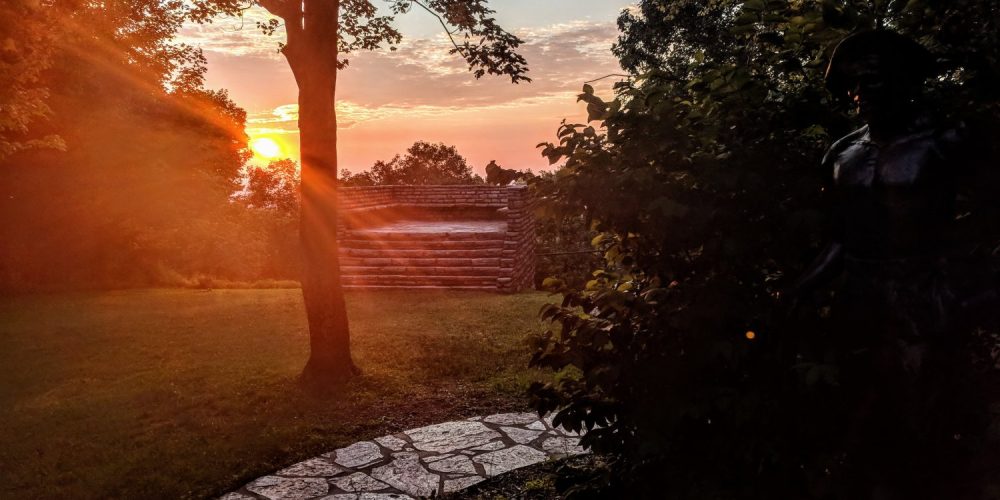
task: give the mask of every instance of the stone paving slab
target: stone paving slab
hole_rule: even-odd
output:
[[[579,435],[551,427],[551,418],[539,418],[535,413],[506,413],[432,425],[356,443],[290,466],[250,482],[238,490],[222,496],[219,500],[408,500],[461,490],[494,476],[548,460],[586,453],[579,445]]]

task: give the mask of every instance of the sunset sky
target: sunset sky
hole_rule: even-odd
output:
[[[561,119],[580,122],[586,117],[584,107],[574,101],[584,81],[621,71],[609,49],[617,34],[615,22],[619,12],[631,4],[628,0],[495,0],[490,3],[503,27],[525,40],[521,53],[527,58],[533,83],[514,85],[507,78],[489,77],[476,81],[459,55],[448,55],[450,44],[434,18],[418,9],[396,19],[405,37],[398,51],[362,52],[350,55],[350,67],[340,72],[338,88],[339,146],[340,166],[355,172],[368,169],[378,159],[388,160],[418,140],[455,145],[479,174],[491,159],[508,168],[541,170],[549,165],[534,146],[543,141],[553,141]],[[270,18],[262,9],[252,9],[241,22],[239,18],[218,19],[214,24],[184,28],[182,42],[202,47],[208,60],[207,87],[228,89],[233,100],[248,111],[248,132],[251,138],[271,138],[282,148],[281,154],[298,160],[296,85],[286,62],[277,51],[281,31],[268,38],[255,28],[256,21]],[[614,77],[595,84],[599,93],[609,94]]]

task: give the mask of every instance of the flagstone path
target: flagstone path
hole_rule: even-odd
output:
[[[338,500],[391,500],[412,499],[457,491],[503,473],[550,459],[581,454],[585,452],[578,444],[579,436],[552,427],[550,417],[540,418],[535,413],[506,413],[432,425],[356,443],[299,463],[253,481],[236,491],[222,496],[219,500],[304,500],[309,499]]]

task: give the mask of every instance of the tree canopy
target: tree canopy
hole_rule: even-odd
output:
[[[338,57],[326,62],[341,70],[349,65],[347,55],[360,50],[374,50],[386,47],[393,49],[402,39],[402,35],[393,25],[396,16],[417,9],[425,11],[439,20],[452,42],[451,54],[458,54],[467,61],[470,70],[477,79],[485,75],[509,76],[513,83],[528,82],[526,60],[515,52],[523,41],[502,28],[492,16],[496,12],[488,7],[488,0],[391,0],[387,3],[388,15],[382,14],[371,0],[339,0],[329,5],[337,5],[336,19],[312,17],[303,10],[302,2],[283,0],[258,0],[254,2],[285,21],[274,20],[257,26],[269,35],[282,28],[288,33],[288,43],[280,47],[284,54],[296,59],[295,53],[314,36],[326,38],[326,31],[305,37],[303,19],[310,19],[314,22],[337,27],[336,36],[331,38],[331,47]],[[211,22],[217,15],[241,15],[247,3],[240,0],[197,0],[191,3],[190,18],[198,22]]]
[[[5,2],[0,8],[17,22],[4,23],[0,44],[6,48],[0,64],[0,103],[5,111],[0,118],[0,147],[6,155],[0,162],[0,288],[12,290],[194,284],[205,278],[252,281],[264,278],[294,278],[294,274],[278,262],[282,257],[267,247],[276,228],[268,216],[243,209],[229,200],[246,161],[245,113],[223,92],[203,88],[204,60],[198,50],[171,42],[186,14],[184,3],[123,0],[115,2]]]
[[[404,156],[396,155],[388,162],[380,160],[373,165],[370,171],[352,174],[348,171],[342,171],[342,184],[347,185],[438,185],[483,183],[482,178],[474,173],[464,157],[460,155],[456,147],[438,143],[434,144],[422,141],[418,141],[409,147]]]
[[[46,103],[48,92],[41,79],[41,74],[51,63],[55,35],[54,17],[38,6],[26,1],[11,1],[0,6],[0,14],[5,19],[18,19],[18,22],[3,23],[0,27],[0,108],[5,111],[0,117],[0,159],[22,149],[41,146],[60,147],[61,143],[57,136],[30,137],[27,133],[30,124],[51,114],[51,110]]]

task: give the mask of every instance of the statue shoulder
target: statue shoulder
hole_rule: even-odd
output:
[[[822,166],[827,170],[832,169],[834,162],[841,153],[849,147],[863,139],[868,133],[868,126],[865,125],[834,142],[827,151],[822,160]]]
[[[962,174],[970,174],[993,169],[992,155],[994,138],[980,127],[969,125],[962,120],[937,129],[934,138],[934,149],[940,158],[948,162]]]

